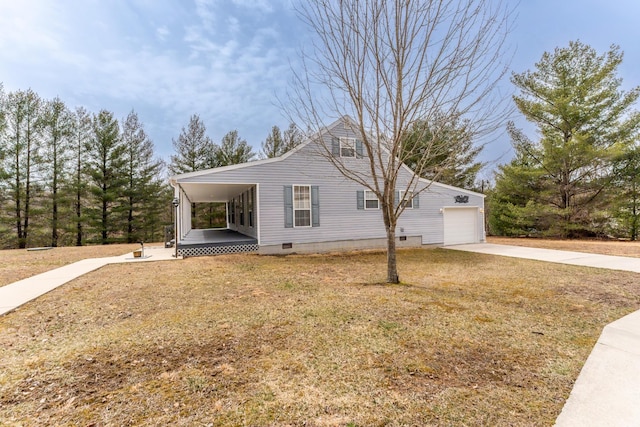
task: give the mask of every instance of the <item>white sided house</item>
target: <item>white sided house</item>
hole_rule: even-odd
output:
[[[311,139],[280,157],[177,175],[170,178],[177,202],[176,215],[176,242],[178,255],[191,256],[254,251],[263,254],[279,254],[377,248],[386,248],[386,234],[379,202],[371,192],[361,185],[344,177],[332,163],[317,138],[321,138],[327,147],[332,147],[332,153],[351,169],[369,173],[369,161],[362,157],[362,144],[349,125],[349,118],[345,117],[324,129],[316,139]],[[419,178],[415,196],[401,194],[414,173],[403,164],[398,181],[397,200],[407,199],[407,207],[399,218],[396,233],[397,247],[418,247],[422,245],[448,245],[481,242],[485,240],[484,219],[484,195]],[[191,229],[191,203],[221,202],[227,205],[227,229]]]

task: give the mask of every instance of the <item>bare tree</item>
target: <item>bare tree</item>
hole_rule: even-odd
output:
[[[500,127],[507,110],[507,97],[497,94],[498,85],[507,70],[504,49],[512,12],[498,0],[403,0],[339,1],[309,0],[297,4],[298,14],[315,35],[312,52],[302,54],[303,70],[295,73],[287,110],[293,121],[306,124],[312,130],[320,130],[324,121],[347,115],[351,117],[351,129],[361,136],[365,156],[369,161],[367,172],[352,167],[353,162],[343,162],[340,156],[332,156],[329,144],[323,147],[323,154],[346,177],[370,189],[379,198],[387,237],[387,282],[399,283],[396,261],[395,240],[396,223],[407,204],[395,202],[395,191],[404,189],[404,194],[416,194],[428,188],[418,179],[426,165],[432,165],[429,150],[423,150],[421,158],[415,159],[413,150],[403,150],[403,144],[413,124],[419,121],[430,122],[431,137],[438,141],[442,131],[459,119],[470,123],[468,130],[473,138]],[[407,157],[413,158],[415,175],[405,183],[397,180]]]

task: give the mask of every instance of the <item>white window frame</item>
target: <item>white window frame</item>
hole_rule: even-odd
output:
[[[311,194],[311,185],[292,185],[293,217],[293,228],[308,228],[312,227],[313,221],[312,217]],[[301,188],[306,188],[308,197],[308,207],[298,207],[296,197],[296,190]],[[309,225],[297,225],[296,216],[297,211],[309,211]]]
[[[400,191],[399,194],[399,199],[398,203],[403,203],[405,209],[413,209],[413,202],[414,192],[412,191]],[[403,201],[403,197],[406,193],[410,193],[410,197]]]
[[[356,158],[356,139],[351,137],[339,137],[340,153],[340,157],[345,158]],[[352,150],[352,155],[344,155],[345,150]]]
[[[373,191],[369,190],[364,190],[364,209],[367,210],[379,210],[380,208],[380,202],[378,198]],[[368,207],[367,204],[368,201],[373,201],[375,200],[377,204],[376,208],[372,207]]]

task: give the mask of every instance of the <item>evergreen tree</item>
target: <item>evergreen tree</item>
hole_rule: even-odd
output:
[[[282,134],[278,126],[273,126],[271,131],[265,140],[261,144],[261,158],[271,158],[278,157],[285,153],[284,148],[285,146]]]
[[[180,174],[216,167],[216,146],[206,134],[206,127],[197,114],[191,116],[188,126],[185,130],[184,126],[177,140],[172,140],[176,154],[170,157],[171,161],[169,165],[169,170],[171,174]],[[191,212],[192,228],[198,228],[198,211],[196,203],[192,203]]]
[[[299,145],[303,142],[304,136],[301,130],[294,123],[290,123],[288,128],[283,132],[283,136],[284,150],[283,154],[293,149]]]
[[[271,132],[261,144],[261,149],[260,158],[272,158],[281,156],[297,146],[302,142],[303,137],[301,132],[293,122],[289,126],[283,133],[278,126],[273,126]]]
[[[636,145],[627,151],[617,159],[615,163],[617,191],[612,204],[612,210],[614,218],[614,233],[634,241],[638,239],[640,231],[640,145]]]
[[[46,187],[49,195],[46,199],[50,205],[51,240],[50,244],[53,248],[58,246],[60,223],[59,208],[62,203],[61,196],[61,188],[68,174],[68,168],[73,121],[71,113],[60,99],[57,97],[45,104],[42,119],[43,144],[42,163],[44,168],[40,173],[46,180]]]
[[[484,164],[475,160],[483,148],[479,146],[474,146],[471,132],[467,131],[467,125],[456,118],[445,124],[439,123],[438,126],[430,126],[427,120],[416,121],[411,127],[408,134],[403,142],[401,157],[410,168],[424,178],[453,186],[470,189],[474,188],[477,175]]]
[[[142,124],[139,120],[137,114],[132,110],[122,124],[122,139],[126,149],[124,156],[126,161],[125,168],[126,181],[124,190],[126,217],[126,239],[128,243],[138,242],[145,239],[148,223],[147,219],[156,216],[157,205],[152,202],[160,196],[159,179],[159,173],[162,167],[162,162],[154,158],[154,149],[152,141],[147,136]]]
[[[18,248],[27,248],[29,237],[29,229],[32,211],[32,207],[37,191],[35,180],[37,175],[36,166],[39,161],[40,128],[41,100],[36,93],[30,90],[12,92],[7,95],[4,104],[5,128],[3,145],[3,160],[0,169],[0,177],[8,199],[12,201],[9,212],[5,212],[3,216],[3,222],[8,225],[12,222],[15,235]]]
[[[6,108],[5,104],[6,102],[3,84],[0,81],[0,141],[4,141],[4,134],[6,130],[6,113],[5,108]],[[4,157],[4,144],[0,144],[0,162]]]
[[[7,141],[6,128],[7,128],[6,119],[6,95],[5,95],[2,83],[0,83],[0,213],[6,204],[9,203],[8,196],[8,180],[4,172],[4,164]],[[0,248],[8,247],[6,238],[10,233],[10,229],[4,220],[3,215],[0,214]]]
[[[82,246],[85,232],[84,225],[86,218],[83,208],[83,204],[87,196],[88,179],[87,172],[87,151],[91,145],[92,131],[92,122],[91,115],[82,107],[77,108],[72,116],[73,124],[72,129],[70,161],[73,169],[73,174],[70,185],[73,199],[73,215],[74,219],[71,225],[75,234],[75,246]]]
[[[501,187],[513,187],[499,181],[528,182],[538,190],[529,196],[527,203],[516,205],[521,209],[529,207],[523,214],[536,214],[529,218],[537,232],[566,237],[598,233],[602,230],[603,212],[607,207],[613,176],[612,160],[635,139],[640,128],[640,115],[630,109],[640,94],[640,87],[627,92],[620,90],[621,80],[615,75],[623,57],[618,47],[613,45],[605,55],[598,55],[594,49],[579,42],[570,42],[568,48],[558,48],[552,53],[545,53],[536,65],[536,70],[513,75],[512,81],[520,91],[514,98],[517,107],[527,119],[537,126],[540,140],[532,141],[512,124],[508,128],[517,155],[529,159],[525,165],[513,164],[502,169],[496,181],[497,201],[511,196],[501,193]],[[529,190],[522,190],[524,194],[529,194]]]
[[[110,243],[115,237],[115,233],[121,233],[123,222],[121,217],[123,208],[122,197],[126,182],[126,176],[124,171],[126,148],[123,144],[117,121],[111,112],[102,109],[98,114],[94,114],[92,121],[92,135],[87,148],[87,163],[90,180],[90,192],[93,197],[92,208],[88,211],[90,223],[99,235],[99,241],[103,244]]]
[[[253,159],[255,156],[250,145],[243,139],[239,137],[237,129],[227,133],[222,139],[220,147],[215,152],[215,156],[218,166],[225,166],[243,163],[245,163]]]
[[[177,154],[171,155],[169,169],[172,174],[179,174],[191,172],[204,169],[210,166],[212,156],[212,148],[213,144],[210,138],[206,134],[206,127],[197,114],[191,116],[187,129],[183,127],[181,132],[177,139],[172,140],[174,149]]]

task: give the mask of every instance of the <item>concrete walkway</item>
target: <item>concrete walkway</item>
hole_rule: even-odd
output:
[[[4,314],[80,276],[109,264],[120,263],[174,260],[174,249],[166,249],[162,247],[144,247],[144,257],[134,258],[132,252],[121,256],[86,259],[43,273],[0,287],[0,315]]]
[[[614,427],[640,426],[640,311],[636,311],[606,326],[582,369],[569,397],[555,425],[559,427],[609,426]],[[450,246],[445,249],[458,250],[575,265],[635,272],[640,273],[640,258],[599,255],[576,252],[521,247],[483,243],[479,244]]]

